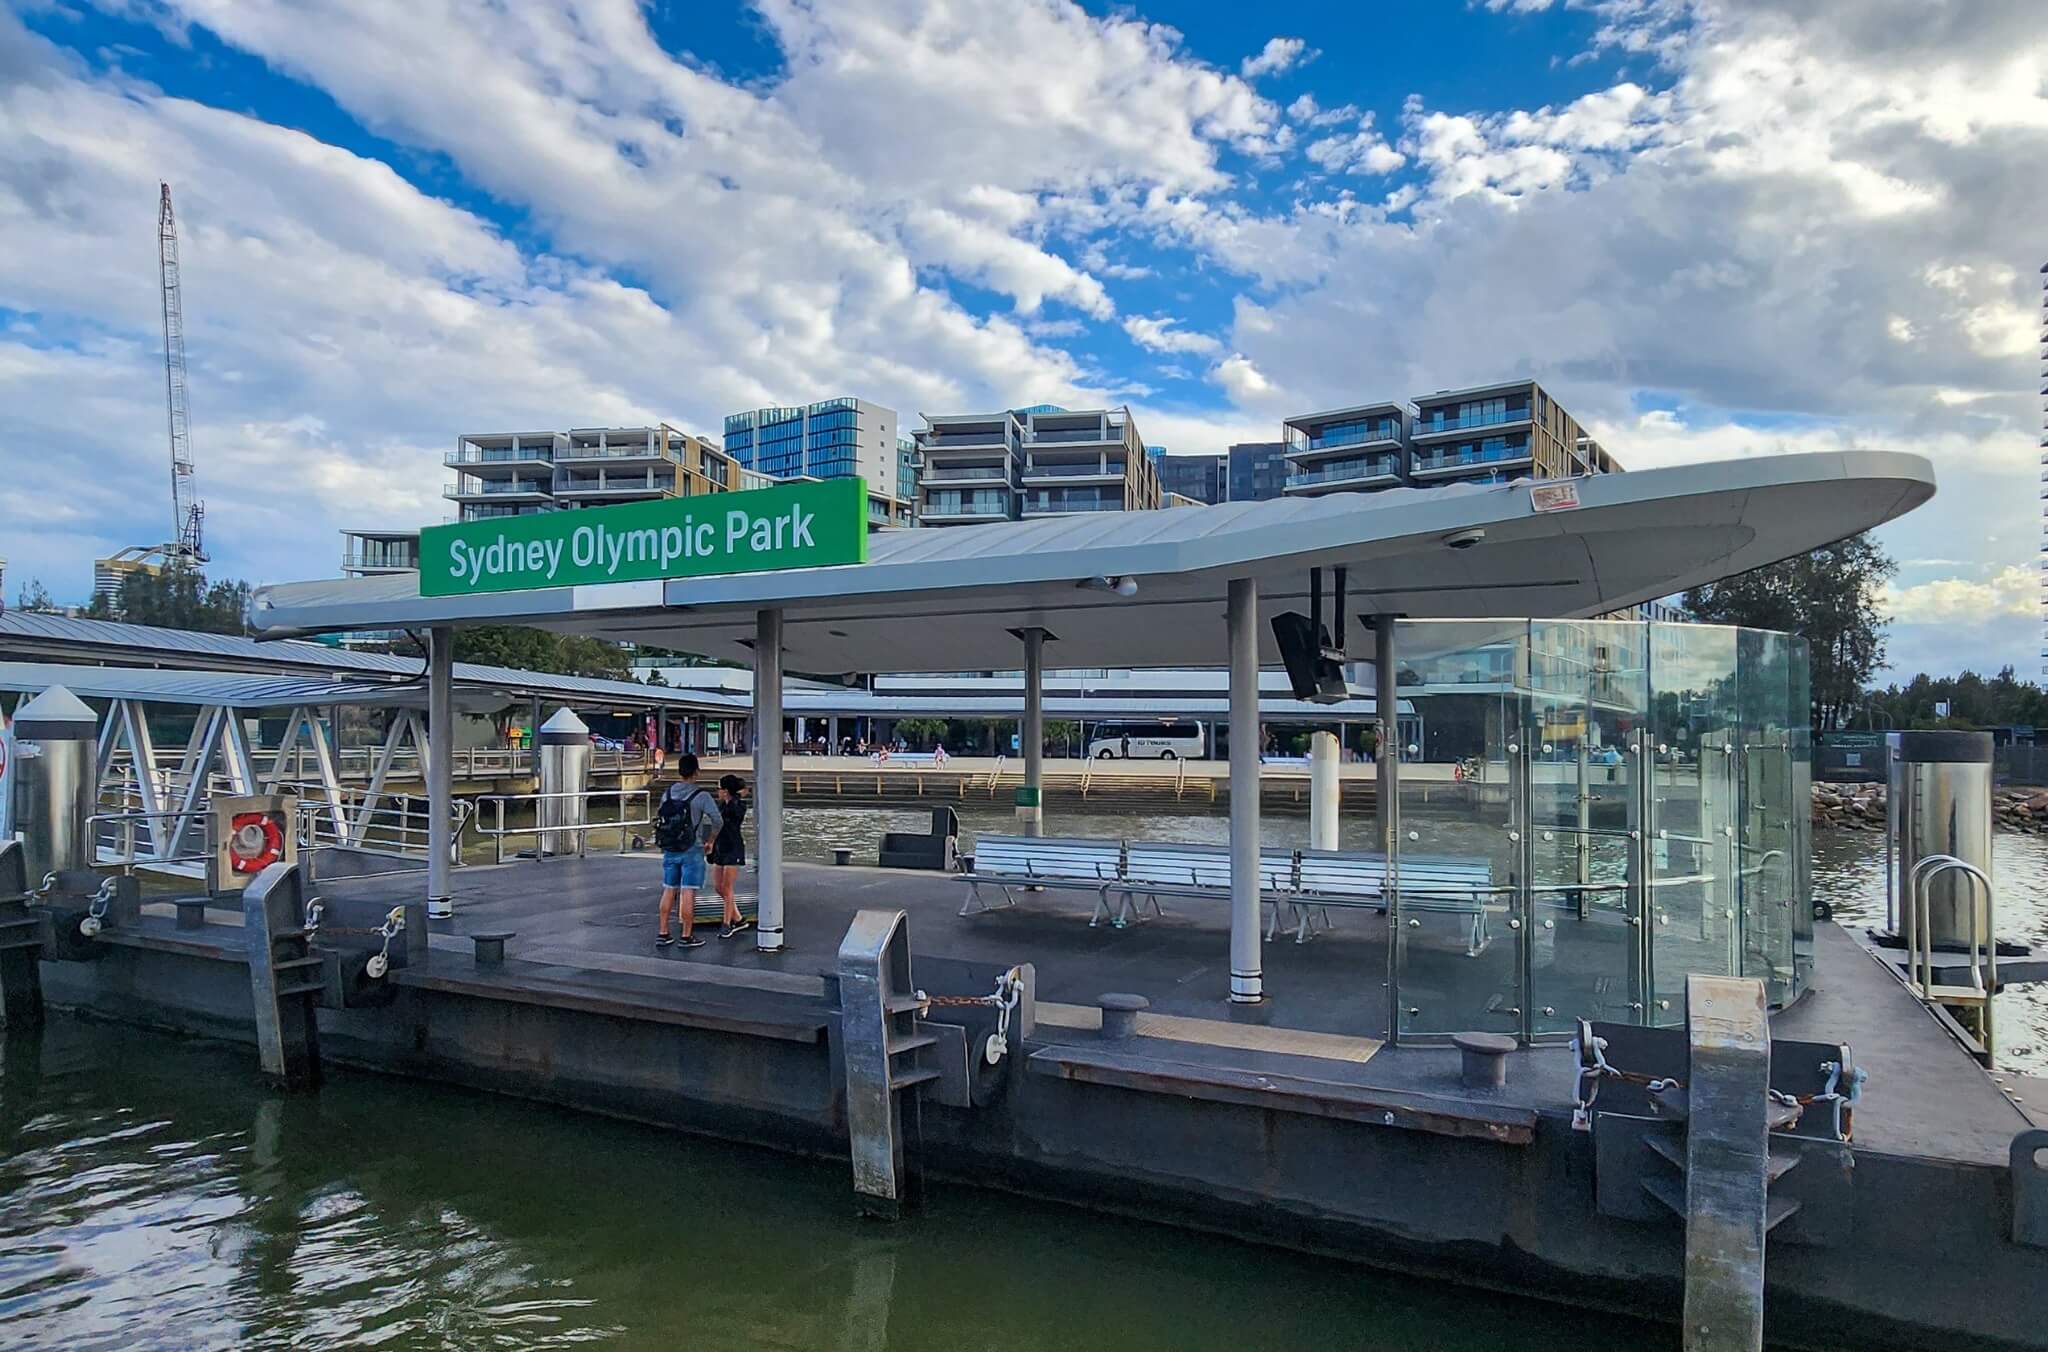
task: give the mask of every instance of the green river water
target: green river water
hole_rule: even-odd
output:
[[[214,1348],[426,1348],[829,1349],[835,1352],[1062,1352],[1354,1348],[1391,1352],[1675,1348],[1671,1331],[961,1187],[935,1185],[921,1214],[895,1225],[855,1220],[844,1162],[799,1159],[427,1084],[336,1071],[317,1094],[286,1098],[261,1088],[250,1051],[58,1018],[38,1043],[9,1043],[0,1062],[0,1345],[18,1352]]]

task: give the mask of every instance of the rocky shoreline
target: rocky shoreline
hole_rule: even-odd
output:
[[[1846,784],[1814,783],[1811,787],[1811,820],[1814,827],[1850,830],[1882,831],[1886,828],[1887,788],[1885,784]],[[2048,832],[2048,790],[2020,788],[1994,791],[1993,799],[1994,822],[1999,829],[2032,832]]]

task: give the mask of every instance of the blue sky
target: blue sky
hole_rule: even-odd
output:
[[[1629,466],[1869,445],[1918,450],[1937,460],[1942,495],[1884,535],[1903,567],[1889,594],[1895,661],[1909,669],[2039,665],[2034,294],[2048,135],[2048,38],[2023,0],[1391,0],[1378,4],[1074,4],[1064,0],[682,0],[363,6],[307,0],[0,0],[0,447],[18,507],[0,527],[10,592],[38,576],[62,599],[83,596],[93,556],[166,531],[153,231],[156,178],[172,180],[183,222],[196,453],[218,571],[263,580],[332,573],[340,526],[439,521],[443,454],[460,431],[661,419],[707,433],[736,408],[854,393],[915,413],[1048,401],[1130,403],[1146,441],[1189,452],[1274,436],[1286,413],[1517,375],[1536,375]]]

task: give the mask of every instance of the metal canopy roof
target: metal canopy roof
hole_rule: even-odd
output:
[[[0,612],[0,656],[163,664],[185,668],[262,674],[291,673],[332,681],[425,681],[424,662],[419,658],[302,642],[261,642],[243,637],[69,617],[53,613]],[[499,695],[493,709],[513,698],[532,697],[593,706],[605,704],[711,712],[746,711],[751,700],[721,692],[648,686],[639,682],[568,676],[472,663],[454,664],[455,690],[479,690]],[[402,579],[416,589],[413,574]]]
[[[1047,660],[1062,666],[1215,666],[1224,656],[1223,603],[1228,579],[1256,579],[1263,617],[1306,606],[1308,568],[1348,566],[1350,613],[1434,618],[1597,615],[1765,565],[1894,519],[1933,496],[1933,468],[1922,456],[1861,451],[1755,458],[1576,479],[1577,509],[1536,512],[1530,484],[1441,486],[1149,512],[1092,513],[1011,523],[879,533],[862,565],[438,598],[419,597],[413,575],[274,585],[256,591],[251,621],[267,637],[361,628],[515,622],[631,640],[745,662],[760,608],[782,608],[787,670],[818,672],[987,670],[1015,666],[1018,628],[1042,625],[1053,637]],[[1137,594],[1120,597],[1101,583],[1126,576],[1137,580]],[[1261,663],[1279,660],[1267,625],[1260,624]],[[1469,548],[1453,548],[1446,539],[1477,529],[1485,536]]]
[[[248,675],[217,672],[0,662],[0,690],[39,693],[59,684],[81,698],[138,700],[149,703],[195,706],[225,705],[245,709],[287,709],[303,705],[323,707],[333,705],[427,707],[426,686],[389,683],[339,682],[311,678]],[[489,712],[501,706],[503,700],[483,692],[456,692],[455,705],[464,712]]]

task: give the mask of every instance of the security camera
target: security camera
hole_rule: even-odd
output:
[[[1482,528],[1471,528],[1449,533],[1442,537],[1441,542],[1446,546],[1454,550],[1463,550],[1471,548],[1485,539],[1486,531]]]

